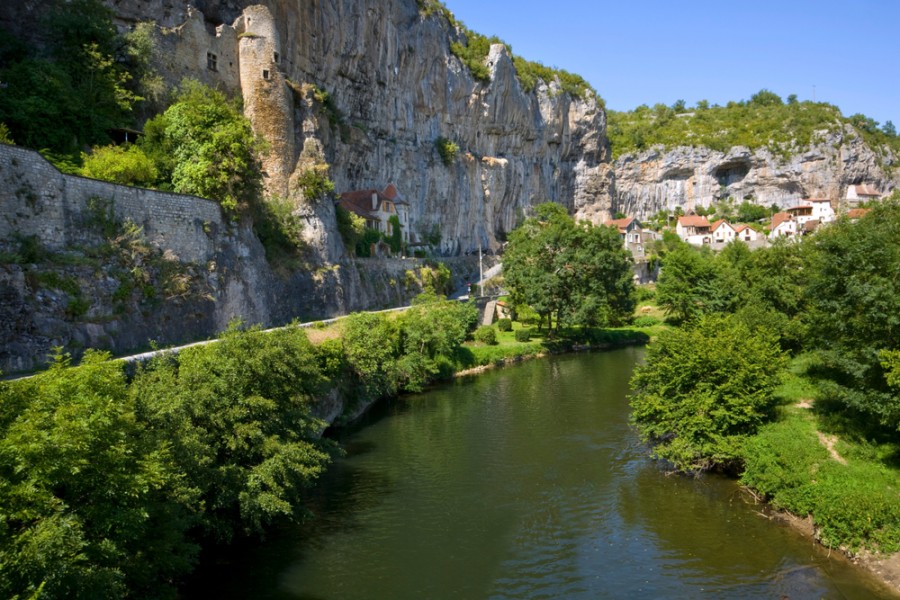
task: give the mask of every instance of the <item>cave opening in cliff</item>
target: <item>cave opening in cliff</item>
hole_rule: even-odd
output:
[[[718,183],[722,186],[727,186],[741,181],[746,177],[749,172],[749,165],[744,162],[729,162],[721,165],[716,168],[713,174]]]

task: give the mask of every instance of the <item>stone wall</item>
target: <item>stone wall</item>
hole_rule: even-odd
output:
[[[318,264],[286,274],[275,274],[249,222],[235,222],[223,216],[217,203],[195,197],[122,186],[61,173],[34,151],[0,144],[0,251],[9,255],[19,251],[23,240],[34,236],[45,256],[23,263],[21,258],[0,263],[0,372],[21,372],[40,367],[56,346],[77,355],[87,348],[102,348],[123,355],[146,347],[151,339],[163,346],[216,336],[235,318],[249,325],[277,326],[295,319],[314,320],[365,310],[401,306],[421,290],[405,273],[424,264],[418,259],[367,259]],[[131,222],[142,227],[141,244],[150,247],[158,267],[148,264],[148,252],[133,258],[109,252],[110,241],[97,225],[97,216],[90,207],[92,199],[100,199],[120,223]],[[191,280],[184,293],[169,296],[157,277],[167,261]],[[148,272],[144,285],[153,288],[153,295],[122,292],[133,269]],[[456,278],[468,277],[472,262],[460,260],[452,267],[466,272]],[[75,299],[83,304],[77,312],[72,309]]]
[[[11,251],[19,237],[36,236],[46,249],[56,251],[75,246],[91,245],[96,242],[96,235],[85,225],[92,217],[89,205],[93,199],[109,200],[118,220],[129,220],[142,227],[149,241],[156,246],[171,251],[184,262],[204,263],[212,259],[216,251],[214,240],[217,234],[234,226],[224,220],[218,203],[195,197],[119,185],[81,177],[63,174],[36,152],[22,148],[0,144],[0,247]]]

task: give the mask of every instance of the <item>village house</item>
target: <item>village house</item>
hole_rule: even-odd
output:
[[[882,195],[874,186],[866,184],[856,184],[848,187],[845,199],[847,207],[852,209],[857,207],[864,202],[881,199]]]
[[[603,225],[615,227],[618,231],[623,243],[624,247],[629,250],[636,259],[644,258],[646,244],[650,243],[655,240],[659,239],[659,235],[654,231],[649,229],[645,229],[641,223],[634,217],[626,217],[626,218],[607,220]]]
[[[799,205],[786,209],[796,222],[798,231],[802,229],[808,222],[815,221],[819,224],[831,222],[835,220],[836,214],[831,205],[830,199],[812,198],[804,201]]]
[[[712,243],[719,245],[724,245],[736,238],[736,231],[734,227],[724,219],[720,219],[711,225],[710,232],[712,236]]]
[[[744,224],[739,224],[734,229],[736,238],[748,243],[757,241],[763,238],[763,235],[748,225]]]
[[[389,221],[392,216],[397,216],[401,227],[402,239],[405,243],[411,243],[415,241],[410,233],[409,206],[394,184],[390,183],[383,191],[368,189],[345,192],[340,197],[336,205],[365,219],[367,227],[381,232],[389,236],[391,232]]]
[[[709,244],[711,240],[710,230],[711,226],[706,217],[694,215],[678,217],[676,228],[676,234],[684,241],[690,244],[700,246]]]
[[[778,212],[772,216],[770,232],[768,236],[770,240],[774,240],[780,237],[795,237],[798,233],[798,223],[789,212]]]

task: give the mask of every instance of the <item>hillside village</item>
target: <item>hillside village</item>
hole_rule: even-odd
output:
[[[662,238],[660,231],[664,229],[673,230],[681,240],[693,246],[720,250],[731,241],[741,240],[753,248],[765,247],[779,238],[795,240],[815,232],[819,228],[834,221],[841,215],[853,220],[859,219],[869,211],[865,204],[882,200],[888,195],[878,191],[873,185],[860,184],[848,186],[846,196],[839,201],[837,211],[829,198],[810,198],[802,200],[794,206],[773,212],[770,217],[750,223],[733,223],[723,217],[710,222],[707,215],[692,211],[688,214],[668,214],[668,225],[654,229],[632,216],[606,220],[603,225],[617,227],[625,246],[637,262],[649,256],[649,245]]]

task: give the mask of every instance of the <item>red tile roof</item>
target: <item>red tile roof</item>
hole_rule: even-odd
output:
[[[678,218],[678,223],[684,227],[709,227],[710,224],[706,217],[702,216],[694,215],[687,216],[683,216]]]
[[[771,230],[775,230],[779,225],[785,222],[792,220],[792,216],[786,212],[779,212],[772,215],[771,226]]]
[[[613,226],[617,227],[620,233],[624,233],[634,220],[634,217],[627,217],[620,219],[611,219],[604,222],[604,225],[609,226]]]
[[[871,209],[859,208],[855,208],[848,211],[847,217],[851,219],[858,219],[864,217]]]
[[[384,197],[396,203],[401,204],[407,204],[404,198],[400,193],[394,183],[389,183],[382,193]]]
[[[853,186],[858,196],[871,196],[880,197],[881,193],[873,186],[866,184],[862,184]]]
[[[372,207],[372,202],[371,198],[373,194],[378,195],[377,190],[371,189],[367,190],[359,190],[342,193],[338,202],[338,205],[347,210],[369,219],[377,219]]]
[[[723,225],[726,225],[730,227],[734,230],[734,227],[724,219],[720,219],[713,223],[711,227],[711,231],[714,231]]]

